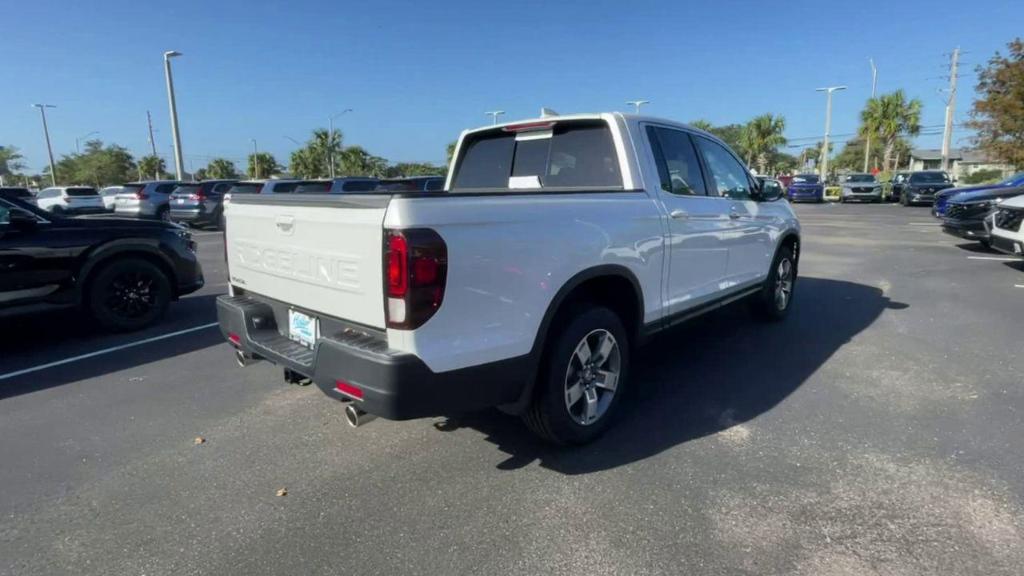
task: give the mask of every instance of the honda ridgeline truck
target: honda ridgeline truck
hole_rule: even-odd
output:
[[[309,379],[330,396],[349,403],[345,411],[352,425],[375,415],[390,419],[412,419],[495,406],[522,417],[530,429],[549,441],[572,444],[590,441],[608,427],[629,383],[634,348],[663,329],[730,302],[748,298],[762,316],[780,320],[791,306],[800,253],[800,225],[777,183],[759,184],[732,150],[713,135],[686,125],[650,117],[605,113],[546,117],[463,131],[442,192],[257,195],[234,196],[225,203],[226,247],[231,291],[216,302],[221,331],[236,349],[240,364],[262,359],[284,367],[287,379]]]

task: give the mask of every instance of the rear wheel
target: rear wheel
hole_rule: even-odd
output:
[[[797,269],[792,249],[788,246],[783,246],[778,250],[768,275],[760,292],[754,295],[751,301],[755,314],[763,319],[774,321],[783,319],[790,309],[796,281]]]
[[[610,426],[628,380],[630,361],[630,342],[626,331],[617,315],[611,309],[591,304],[578,307],[560,332],[552,336],[546,351],[532,403],[523,417],[528,427],[541,438],[557,444],[583,444],[594,440]]]
[[[171,298],[171,283],[160,268],[149,262],[135,258],[127,258],[110,263],[97,272],[87,286],[87,304],[93,317],[106,329],[121,332],[139,330],[157,322],[164,313]]]
[[[169,209],[167,206],[159,208],[156,214],[158,220],[167,222],[171,222],[171,217]]]
[[[985,248],[989,250],[993,249],[992,248],[991,240],[987,239],[981,239],[983,240],[979,240],[980,244]]]

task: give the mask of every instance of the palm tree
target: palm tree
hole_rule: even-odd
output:
[[[714,127],[712,123],[706,120],[702,119],[697,119],[689,123],[690,126],[707,132],[711,132]]]
[[[746,155],[748,165],[756,161],[759,173],[766,173],[771,153],[780,146],[786,144],[786,140],[783,134],[785,127],[785,118],[768,113],[756,117],[745,125],[741,134],[740,145]]]
[[[147,178],[151,176],[155,179],[160,179],[161,175],[166,173],[166,164],[163,158],[153,155],[148,155],[140,158],[137,163],[139,172],[147,177]]]
[[[315,155],[323,159],[324,164],[327,168],[327,172],[324,176],[330,174],[330,166],[337,163],[338,158],[342,150],[343,135],[340,130],[329,131],[325,129],[315,129],[308,145],[312,150]]]
[[[236,178],[238,174],[235,164],[229,160],[222,158],[213,158],[208,164],[206,168],[206,175],[211,179],[225,179]]]
[[[920,131],[920,119],[922,104],[918,98],[907,100],[901,89],[869,100],[861,114],[861,126],[859,132],[862,137],[872,136],[884,144],[883,164],[887,170],[893,170],[892,161],[897,143],[902,136],[916,136]]]

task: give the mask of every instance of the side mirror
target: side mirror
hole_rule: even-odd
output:
[[[764,202],[769,202],[777,200],[785,195],[783,189],[779,182],[772,180],[766,180],[761,183],[755,199]]]
[[[7,224],[12,228],[17,229],[28,229],[33,228],[38,224],[38,219],[32,214],[24,210],[15,208],[10,210],[8,214]]]

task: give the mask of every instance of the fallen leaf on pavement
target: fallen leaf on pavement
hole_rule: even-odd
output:
[[[194,439],[194,444],[197,445],[203,444],[206,441],[204,437],[199,436]]]
[[[277,490],[276,495],[280,497],[282,496],[286,496],[288,493],[287,488],[281,488]]]

